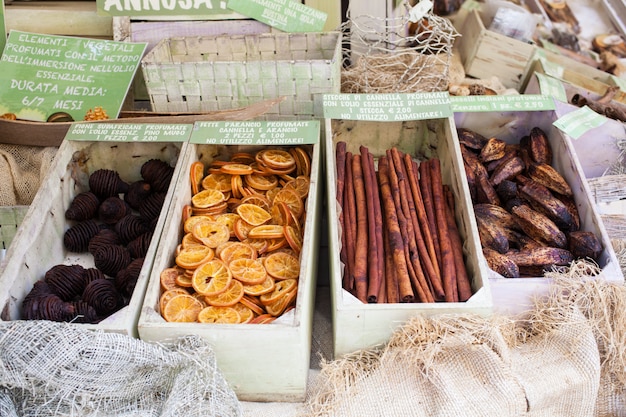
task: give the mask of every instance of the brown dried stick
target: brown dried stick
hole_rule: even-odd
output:
[[[442,277],[442,272],[441,257],[439,243],[439,237],[437,232],[436,219],[433,202],[432,193],[432,185],[430,167],[428,161],[422,161],[419,166],[419,172],[420,176],[419,178],[420,190],[425,211],[435,254],[435,261]]]
[[[383,238],[384,240],[383,233],[384,228],[383,221],[378,183],[376,172],[374,166],[374,159],[372,153],[368,153],[369,164],[372,168],[370,173],[372,182],[374,209],[374,215],[376,220],[375,227],[375,235],[378,249],[377,253],[378,257],[379,276],[381,280],[384,280],[385,274],[385,260]],[[380,294],[378,298],[383,302],[386,297],[385,285],[380,285],[384,297]]]
[[[363,302],[367,303],[368,285],[368,217],[366,200],[367,200],[360,156],[355,154],[352,158],[353,185],[355,194],[357,224],[356,243],[353,275],[356,292],[356,297]]]
[[[384,248],[385,270],[385,286],[386,298],[388,303],[399,303],[400,301],[399,296],[398,281],[395,276],[395,270],[393,256],[389,241],[388,234],[389,227],[384,227],[384,237],[383,242]]]
[[[382,223],[382,218],[376,218],[374,204],[374,185],[372,181],[372,173],[375,169],[372,159],[369,158],[369,151],[365,146],[360,146],[360,154],[366,202],[368,231],[367,232],[368,243],[367,259],[368,263],[367,270],[367,279],[368,281],[366,298],[368,303],[376,303],[382,280],[381,271],[381,267],[378,262],[378,243],[376,235],[376,229],[382,229],[382,225],[377,227],[377,222]]]
[[[346,232],[344,214],[345,209],[344,203],[345,181],[345,176],[346,168],[345,164],[346,152],[346,142],[341,141],[336,143],[335,154],[335,159],[337,175],[337,180],[336,199],[337,203],[341,208],[338,215],[338,221],[341,228],[341,242],[340,259],[346,268],[348,262],[347,258],[346,237]],[[348,270],[344,275],[344,288],[346,288],[347,278],[350,275]]]
[[[386,157],[379,158],[379,183],[383,208],[387,226],[389,246],[393,258],[395,274],[398,284],[398,297],[400,302],[413,302],[415,298],[407,268],[407,263],[404,251],[404,242],[402,237],[389,181],[389,165]]]
[[[446,209],[448,228],[450,240],[454,257],[455,265],[458,300],[463,302],[468,300],[472,295],[471,283],[465,266],[463,252],[463,245],[459,230],[454,217],[454,196],[451,189],[446,185],[443,186],[446,203]]]
[[[353,182],[352,165],[352,153],[347,151],[346,155],[345,190],[343,197],[344,201],[343,209],[344,213],[344,231],[346,238],[346,253],[347,259],[346,268],[346,272],[344,273],[343,288],[351,292],[355,291],[353,271],[354,273],[354,256],[356,241],[356,217],[355,198]]]

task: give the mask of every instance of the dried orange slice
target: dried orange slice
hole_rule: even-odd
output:
[[[235,308],[227,307],[207,306],[199,312],[197,319],[198,322],[203,323],[230,324],[236,324],[240,323],[242,319],[240,313]]]
[[[255,162],[255,158],[254,157],[251,153],[245,152],[237,152],[232,155],[230,159],[231,162],[249,165],[254,162]]]
[[[259,296],[273,291],[275,286],[275,281],[271,276],[267,275],[265,280],[261,284],[245,285],[243,286],[245,294],[249,296]]]
[[[181,248],[186,248],[186,247],[203,245],[203,243],[195,238],[192,233],[186,233],[183,237],[181,241]]]
[[[248,237],[244,240],[241,242],[248,244],[254,248],[257,252],[257,254],[262,254],[266,252],[269,245],[268,240],[266,239],[253,239]]]
[[[283,226],[279,225],[262,225],[254,227],[250,230],[248,234],[248,238],[255,239],[278,239],[284,237],[284,231]]]
[[[215,295],[205,295],[205,300],[209,305],[222,307],[226,307],[234,305],[240,301],[244,294],[244,289],[243,285],[239,280],[233,279],[230,284],[225,291]]]
[[[269,149],[258,152],[258,156],[257,161],[264,164],[269,167],[276,170],[287,170],[292,168],[295,166],[296,162],[293,156],[288,152],[283,150],[275,149]]]
[[[232,275],[225,263],[218,259],[213,259],[204,263],[195,270],[192,279],[192,284],[195,291],[206,296],[211,296],[219,294],[226,291],[231,284],[232,280]]]
[[[253,173],[245,176],[245,180],[246,184],[255,189],[263,191],[266,191],[276,187],[278,184],[278,178],[274,175],[262,175],[255,173]]]
[[[236,163],[229,163],[224,165],[220,168],[221,172],[231,175],[247,175],[253,173],[253,169],[250,165],[246,164]]]
[[[194,237],[208,247],[215,249],[221,244],[228,241],[230,238],[230,231],[227,225],[219,223],[216,221],[203,221],[195,224],[191,232]]]
[[[259,194],[252,194],[248,195],[241,199],[241,204],[252,204],[256,205],[269,212],[271,204],[269,200],[263,195]]]
[[[263,306],[258,297],[245,294],[239,302],[241,304],[251,309],[255,315],[260,315],[266,313]],[[244,289],[245,291],[245,284]]]
[[[180,287],[186,288],[190,288],[192,287],[191,276],[190,274],[187,274],[187,270],[185,273],[177,275],[176,282]]]
[[[191,205],[187,204],[183,206],[182,211],[181,219],[183,224],[188,220],[188,218],[192,216],[193,214],[193,208]]]
[[[259,296],[259,300],[266,306],[275,302],[287,294],[291,292],[295,292],[297,288],[297,281],[294,279],[286,279],[288,280],[279,281],[275,283],[274,287],[271,292],[268,292]]]
[[[226,201],[224,193],[218,190],[212,189],[205,189],[192,196],[191,201],[194,208],[207,208],[215,206]]]
[[[257,259],[257,252],[255,248],[248,244],[241,242],[233,242],[232,244],[227,246],[220,250],[219,258],[223,261],[228,265],[236,259]]]
[[[288,244],[287,240],[283,237],[282,238],[274,239],[269,239],[267,249],[265,253],[268,254],[273,252],[286,246],[288,246]]]
[[[234,228],[235,222],[241,217],[236,213],[223,213],[216,216],[215,219],[217,223],[226,225],[228,227],[230,234],[230,238],[235,237]]]
[[[278,280],[296,279],[299,277],[300,269],[300,264],[298,258],[295,257],[284,252],[275,252],[264,258],[264,265],[269,275]]]
[[[295,301],[297,292],[294,289],[293,291],[287,292],[284,296],[273,302],[266,305],[265,308],[268,313],[273,316],[277,317],[283,314],[287,308]]]
[[[190,182],[191,186],[192,194],[196,194],[200,191],[203,178],[204,178],[204,172],[205,168],[204,164],[200,161],[196,161],[191,164],[190,171],[189,176],[190,174]]]
[[[308,153],[304,148],[299,147],[289,149],[290,154],[295,157],[296,163],[296,169],[297,175],[303,175],[310,178],[311,168],[311,163],[310,158]]]
[[[306,198],[309,192],[310,186],[310,181],[308,177],[301,175],[294,179],[289,181],[285,184],[283,188],[290,188],[295,190],[302,199]]]
[[[162,312],[166,303],[172,298],[177,295],[189,295],[188,291],[182,288],[175,288],[164,291],[159,298],[159,307],[161,312]]]
[[[201,246],[193,246],[181,249],[175,259],[176,264],[182,268],[187,269],[193,270],[203,263],[209,261],[214,257],[214,253],[213,249],[203,245]]]
[[[255,313],[248,307],[240,302],[239,302],[229,308],[232,308],[236,310],[239,314],[240,315],[240,319],[239,323],[243,324],[248,323],[255,317]]]
[[[240,204],[236,209],[237,212],[242,219],[249,224],[254,226],[258,226],[263,224],[267,222],[271,219],[271,215],[265,210],[260,207],[253,204]]]
[[[206,208],[193,208],[194,215],[215,216],[223,213],[227,211],[228,207],[227,200],[217,204],[213,206]]]
[[[255,226],[250,225],[242,219],[240,218],[234,223],[233,228],[235,235],[240,241],[244,241],[247,237],[248,232]]]
[[[191,233],[192,230],[194,225],[199,222],[206,221],[213,221],[215,217],[208,215],[191,215],[183,224],[183,229],[185,233]]]
[[[233,277],[240,281],[244,284],[249,285],[261,284],[265,281],[267,274],[262,262],[260,259],[237,258],[232,260],[228,265]]]
[[[276,204],[279,202],[284,202],[288,206],[291,211],[296,217],[300,217],[304,211],[304,204],[300,195],[293,189],[287,188],[283,188],[277,192],[273,199],[272,204]]]
[[[282,189],[282,187],[276,187],[270,190],[267,190],[265,195],[272,204],[277,193],[278,194]]]
[[[202,303],[193,296],[181,294],[173,297],[165,304],[162,313],[165,320],[169,322],[195,322],[200,312],[204,307]]]
[[[235,198],[240,198],[244,196],[243,183],[241,176],[237,175],[233,175],[232,177],[231,175],[231,186],[232,196]]]
[[[263,314],[256,317],[249,323],[252,324],[268,324],[274,321],[277,318],[267,313]]]
[[[183,273],[182,269],[175,267],[171,267],[169,268],[165,268],[160,274],[160,285],[162,290],[165,291],[172,289],[175,289],[179,287],[176,283],[176,279],[178,275]]]
[[[297,253],[299,254],[301,251],[303,243],[303,239],[300,231],[295,228],[291,226],[284,226],[284,232],[285,238],[290,247]]]
[[[231,180],[230,175],[219,172],[220,173],[212,173],[208,175],[202,180],[201,185],[203,189],[207,189],[215,190],[223,192],[227,192],[231,190]]]

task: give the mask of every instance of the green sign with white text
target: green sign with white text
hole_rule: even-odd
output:
[[[2,36],[0,36],[0,54],[1,56],[3,50],[6,43],[6,32],[5,13],[5,9],[4,2],[1,2],[0,9],[0,28],[2,31]]]
[[[286,32],[321,32],[324,28],[327,17],[326,13],[305,5],[297,0],[228,0],[228,7],[235,11],[276,28]]]
[[[234,11],[228,8],[225,0],[96,0],[96,5],[98,14],[112,16],[192,16],[199,19],[213,15],[233,15]]]
[[[117,118],[133,78],[147,45],[146,43],[131,43],[63,36],[36,34],[11,30],[0,63],[0,113],[13,113],[20,119],[38,121],[46,121],[50,115],[59,112],[67,113],[75,120],[83,120],[88,110],[100,106],[110,118]]]
[[[280,146],[314,144],[319,142],[320,128],[320,122],[315,120],[307,121],[232,121],[228,122],[220,121],[213,122],[209,121],[196,122],[189,143],[202,144],[239,145],[273,145]]]
[[[73,123],[65,136],[65,140],[82,141],[113,142],[184,142],[188,140],[193,127],[193,124],[185,124],[115,123],[102,123],[95,122],[91,123]]]
[[[522,95],[511,95],[489,96],[485,95],[463,96],[454,96],[450,98],[452,108],[455,113],[468,112],[516,111],[531,111],[554,110],[555,106],[553,98],[545,95],[526,94]]]

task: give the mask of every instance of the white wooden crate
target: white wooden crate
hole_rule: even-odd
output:
[[[35,282],[43,278],[46,272],[56,264],[78,264],[88,268],[94,266],[93,256],[88,253],[68,252],[63,243],[63,235],[70,225],[63,215],[76,194],[89,189],[87,176],[99,168],[116,169],[122,179],[129,182],[141,179],[140,168],[145,161],[156,158],[166,161],[173,167],[186,143],[164,142],[152,143],[64,141],[57,152],[47,176],[28,209],[0,268],[0,293],[1,319],[5,321],[21,319],[20,307],[24,298],[32,288]],[[97,324],[74,324],[89,329],[115,332],[137,337],[137,321],[166,213],[165,205],[156,223],[154,235],[149,247],[134,291],[129,304]],[[165,202],[170,201],[175,188],[170,187]],[[175,167],[174,176],[178,175],[178,167]]]
[[[477,256],[480,246],[475,218],[470,211],[471,205],[468,186],[465,180],[458,139],[452,118],[425,121],[397,122],[370,122],[326,119],[325,148],[327,175],[327,200],[329,239],[329,254],[331,297],[334,343],[334,354],[336,358],[357,350],[371,348],[386,343],[394,331],[412,316],[463,313],[490,314],[492,310],[492,301],[487,277],[488,269],[485,259]],[[466,268],[471,281],[473,295],[467,302],[445,303],[397,303],[364,304],[342,287],[343,265],[339,257],[341,246],[336,189],[337,173],[335,159],[335,146],[338,140],[347,142],[349,152],[357,152],[360,145],[366,146],[376,159],[392,146],[416,158],[439,157],[441,164],[443,182],[451,187],[455,197],[455,217],[462,237]]]
[[[152,271],[138,325],[139,335],[142,340],[158,342],[171,338],[192,334],[199,335],[210,342],[215,352],[218,368],[241,401],[256,401],[297,402],[305,399],[310,360],[311,338],[318,258],[321,187],[320,145],[311,145],[311,183],[306,206],[306,219],[301,259],[299,284],[295,309],[286,313],[270,324],[218,324],[166,322],[161,315],[159,307],[160,287],[160,271],[174,264],[175,252],[183,234],[181,223],[183,207],[191,202],[191,189],[187,175],[180,175],[175,187],[177,191],[172,201]],[[260,147],[190,144],[182,162],[183,171],[188,172],[193,162],[200,160],[207,166],[213,159],[228,159],[232,153],[242,151],[256,151]]]
[[[610,240],[591,196],[589,185],[584,176],[580,161],[585,159],[587,154],[578,155],[565,135],[552,124],[559,117],[555,111],[519,111],[513,112],[455,113],[455,122],[457,127],[471,129],[487,137],[497,137],[508,143],[516,143],[534,127],[540,127],[547,135],[554,154],[553,166],[565,179],[572,189],[581,220],[581,230],[594,232],[602,242],[604,249],[598,261],[602,271],[598,278],[614,281],[623,282],[624,278]],[[552,279],[543,277],[513,278],[505,278],[490,270],[489,280],[495,312],[507,314],[520,314],[532,308],[533,298],[547,295]],[[483,258],[482,252],[478,255]]]

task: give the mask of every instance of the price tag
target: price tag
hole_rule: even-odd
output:
[[[314,144],[319,142],[320,128],[320,122],[315,120],[307,121],[237,121],[195,122],[189,143],[200,144],[237,145],[293,145]]]
[[[584,106],[579,109],[573,111],[561,117],[552,124],[574,139],[578,139],[579,138],[588,131],[602,125],[609,120],[605,117],[600,115],[592,110],[588,106]]]
[[[566,92],[562,82],[552,77],[536,72],[535,75],[538,80],[541,93],[547,96],[550,96],[559,101],[567,103],[568,102]]]
[[[380,121],[402,121],[446,118],[452,115],[450,104],[450,95],[446,92],[429,93],[377,94],[323,94],[323,103],[324,117],[333,119]]]
[[[533,111],[554,110],[555,106],[554,101],[550,96],[543,95],[524,94],[526,95],[477,96],[455,96],[450,98],[452,108],[455,113],[468,112],[514,111]]]
[[[193,124],[163,124],[111,123],[101,123],[96,122],[92,123],[73,123],[65,136],[65,140],[82,141],[113,142],[183,142],[188,141],[193,128]]]
[[[327,14],[311,7],[307,6],[296,0],[228,0],[228,8],[259,21],[286,32],[319,32],[323,30],[327,19]]]

